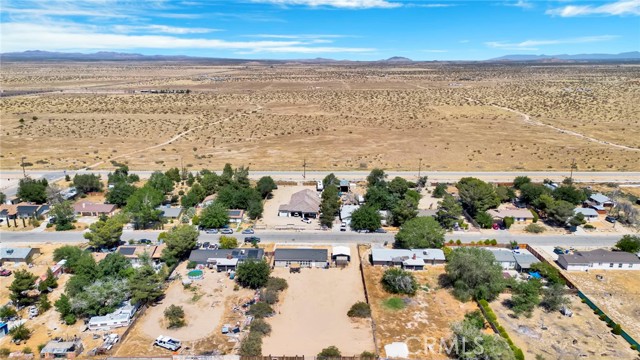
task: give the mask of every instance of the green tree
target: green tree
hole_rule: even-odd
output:
[[[340,199],[338,193],[338,188],[330,183],[330,185],[325,186],[324,190],[322,193],[322,199],[320,209],[321,210],[320,219],[319,219],[321,224],[330,228],[332,227],[336,216],[339,210],[340,204]]]
[[[367,185],[369,188],[378,186],[385,187],[386,187],[386,180],[385,180],[387,176],[383,169],[375,168],[370,173],[367,177]]]
[[[555,267],[545,262],[539,262],[531,265],[531,270],[537,272],[551,284],[559,284],[564,286],[565,280],[561,276],[559,270]]]
[[[49,289],[54,289],[58,287],[57,279],[50,267],[47,270],[45,279],[41,281],[38,285],[38,290],[41,292],[49,292]]]
[[[640,237],[633,235],[625,235],[616,243],[615,248],[617,250],[636,254],[636,253],[640,252]]]
[[[487,212],[485,211],[480,211],[482,212],[478,212],[475,216],[474,219],[482,229],[488,229],[492,227],[493,223],[493,219],[491,215]]]
[[[218,189],[219,183],[219,178],[217,174],[210,172],[208,172],[203,174],[199,182],[204,190],[206,195],[211,195],[216,193]]]
[[[395,237],[394,247],[408,249],[431,248],[441,248],[444,243],[444,237],[445,231],[433,217],[419,217],[410,220],[405,223]]]
[[[466,320],[453,324],[451,328],[453,332],[454,342],[460,345],[464,343],[464,346],[459,346],[455,354],[457,359],[466,360],[478,359],[495,360],[515,360],[516,358],[507,341],[496,334],[492,335],[483,333],[481,329],[477,328],[473,322]]]
[[[277,186],[274,180],[269,176],[264,176],[259,179],[256,185],[256,188],[260,193],[263,198],[270,198],[273,191],[273,190],[277,189]]]
[[[0,308],[0,321],[5,322],[12,318],[17,316],[17,312],[15,308],[11,306],[6,305],[1,307]]]
[[[85,232],[83,236],[89,241],[90,246],[97,248],[110,248],[118,246],[123,230],[123,225],[118,218],[115,217],[104,220],[100,220],[90,225],[89,232]]]
[[[146,185],[138,189],[129,197],[125,210],[131,217],[137,228],[141,227],[145,227],[150,223],[159,221],[161,217],[161,210],[156,209],[164,199],[164,195],[161,191]]]
[[[339,181],[333,173],[329,173],[323,180],[323,186],[326,190],[327,187],[334,186],[336,187],[339,186]]]
[[[418,213],[417,208],[417,204],[414,199],[410,198],[398,200],[395,205],[391,211],[392,212],[393,226],[401,226],[408,221],[416,217]]]
[[[72,312],[70,300],[68,296],[64,294],[62,294],[58,300],[54,303],[54,305],[56,309],[60,314],[60,318],[63,319],[67,316],[71,314],[72,314]]]
[[[236,280],[241,286],[256,289],[260,288],[266,285],[269,279],[270,269],[268,264],[264,261],[246,261],[238,265],[236,272]]]
[[[27,177],[20,180],[18,188],[16,195],[23,201],[28,202],[33,202],[39,204],[44,204],[47,200],[47,195],[46,190],[48,186],[48,183],[46,179],[36,180]]]
[[[540,304],[546,311],[551,312],[560,310],[564,306],[570,303],[569,298],[565,296],[566,292],[564,285],[557,283],[553,283],[543,290],[543,298]]]
[[[199,184],[194,184],[186,195],[181,198],[181,202],[182,206],[186,208],[193,207],[197,206],[200,202],[202,202],[206,196],[206,193],[203,187]]]
[[[385,271],[381,280],[383,287],[388,293],[401,294],[414,295],[419,287],[413,274],[399,268],[391,268],[386,270]]]
[[[163,281],[160,274],[156,273],[151,266],[146,265],[136,269],[129,284],[131,295],[131,299],[132,303],[139,303],[143,305],[155,302],[158,299],[163,295],[162,285]]]
[[[199,225],[205,228],[220,228],[225,226],[229,222],[228,209],[220,202],[217,201],[204,208],[200,216]]]
[[[181,180],[180,170],[177,168],[171,168],[165,172],[165,175],[175,183],[180,183],[182,179]]]
[[[106,200],[108,203],[117,205],[119,207],[124,207],[127,203],[132,194],[136,191],[136,187],[126,182],[117,182],[108,192],[106,196]]]
[[[9,334],[15,342],[28,340],[31,336],[33,332],[24,325],[25,324],[21,324],[15,327],[13,327],[10,331],[9,329]]]
[[[241,166],[240,167],[235,169],[234,171],[233,180],[241,187],[247,188],[250,186],[249,175],[249,167]]]
[[[23,269],[19,269],[13,273],[14,279],[9,287],[10,293],[10,298],[15,306],[27,306],[33,304],[36,299],[28,294],[28,293],[36,288],[35,283],[37,276]]]
[[[367,189],[367,193],[365,195],[365,199],[368,206],[376,208],[380,210],[387,210],[392,209],[394,205],[396,200],[386,187],[382,186],[372,186]]]
[[[222,235],[219,240],[221,250],[222,249],[234,249],[238,247],[238,242],[236,238],[231,236],[228,236]]]
[[[508,216],[503,219],[504,226],[508,229],[513,225],[515,221],[514,217]]]
[[[101,192],[103,188],[100,175],[90,174],[76,174],[73,179],[73,183],[76,188],[78,193],[85,194],[92,192]]]
[[[46,293],[42,293],[38,298],[37,308],[38,308],[39,313],[43,313],[49,310],[52,306],[52,305],[48,298]]]
[[[436,214],[436,218],[439,223],[446,229],[452,229],[459,220],[462,214],[462,206],[457,202],[453,196],[446,194],[443,199],[440,203]]]
[[[576,213],[574,216],[569,219],[569,225],[574,227],[579,226],[586,223],[586,221],[583,214],[581,213]]]
[[[195,248],[199,234],[199,233],[193,226],[184,224],[175,227],[165,234],[165,238],[166,248],[163,250],[162,257],[169,267],[173,265],[187,257],[191,250]]]
[[[7,199],[6,194],[5,194],[2,192],[0,192],[0,204],[5,204]]]
[[[172,192],[174,188],[174,180],[166,174],[159,171],[157,171],[152,173],[147,183],[147,185],[155,189],[160,191],[165,194]]]
[[[541,283],[536,280],[531,280],[529,281],[516,283],[512,290],[512,297],[510,301],[511,309],[516,317],[521,316],[519,315],[524,314],[528,317],[531,317],[532,311],[540,302],[540,295]]]
[[[357,230],[365,230],[374,231],[381,227],[381,221],[380,216],[376,208],[368,205],[366,205],[357,209],[352,213],[351,217],[351,221],[350,225],[352,229]]]
[[[568,202],[574,205],[577,205],[583,203],[587,197],[583,190],[577,188],[572,185],[562,185],[555,189],[552,194],[555,199],[559,200],[563,200]]]
[[[55,218],[56,231],[63,231],[70,230],[75,228],[73,224],[74,216],[74,210],[72,206],[70,201],[63,201],[63,202],[53,207],[51,211],[51,215]]]
[[[341,353],[339,349],[335,346],[330,346],[326,348],[325,348],[317,355],[316,359],[319,360],[327,360],[341,357]]]
[[[520,196],[521,200],[528,204],[534,204],[534,202],[544,194],[549,195],[551,191],[548,188],[540,184],[526,183],[520,186]]]
[[[484,211],[488,209],[497,207],[500,203],[500,201],[492,185],[476,178],[467,177],[460,179],[456,186],[458,189],[462,205],[468,211],[471,216],[475,216],[479,212]]]
[[[110,253],[102,260],[97,264],[97,278],[129,278],[133,273],[133,269],[130,261],[121,254],[117,253]]]
[[[167,308],[165,309],[164,313],[164,317],[168,322],[167,328],[169,329],[182,327],[186,325],[185,317],[185,313],[182,306],[177,306],[172,304]]]
[[[409,182],[403,178],[399,177],[395,177],[395,178],[391,180],[388,184],[388,188],[391,193],[397,198],[399,199],[403,198],[407,191],[409,190],[410,186]]]
[[[253,315],[255,318],[260,319],[267,317],[273,314],[274,312],[273,308],[268,304],[265,302],[258,302],[250,306],[248,313],[249,315]]]
[[[553,203],[552,207],[547,210],[547,215],[548,219],[552,221],[558,225],[562,226],[566,224],[569,218],[573,217],[575,208],[573,204],[563,200],[558,200]]]
[[[248,336],[244,337],[240,345],[239,354],[242,356],[261,356],[262,352],[262,334],[257,332],[249,332]]]
[[[454,289],[453,293],[455,297],[463,301],[469,300],[470,298],[492,300],[504,289],[505,285],[502,273],[503,269],[500,265],[495,263],[495,256],[489,251],[484,249],[463,247],[454,249],[449,256],[448,262],[445,268],[449,283],[453,285]]]
[[[432,196],[435,198],[442,198],[447,195],[447,184],[442,183],[438,183],[433,191]]]
[[[530,184],[531,183],[531,179],[527,176],[517,176],[514,180],[513,184],[514,188],[519,189],[521,189],[522,186],[526,184]]]
[[[510,188],[505,186],[497,186],[495,189],[497,195],[501,202],[509,202],[516,198],[515,192]]]
[[[80,248],[76,246],[66,245],[55,249],[53,255],[53,260],[57,262],[62,260],[66,260],[66,267],[70,269],[73,272],[76,267],[77,260],[82,256],[83,252]]]
[[[271,332],[271,327],[267,322],[262,319],[257,319],[253,321],[252,320],[250,327],[250,332],[256,332],[262,335],[269,335]]]
[[[99,279],[83,288],[83,291],[76,294],[70,298],[71,309],[74,314],[81,317],[100,316],[108,314],[112,312],[124,301],[129,298],[128,281],[123,279]]]

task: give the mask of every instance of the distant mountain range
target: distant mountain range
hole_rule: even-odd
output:
[[[566,54],[554,55],[508,55],[488,60],[489,61],[536,61],[559,60],[573,60],[571,61],[588,60],[602,61],[611,60],[640,60],[640,51],[634,51],[632,52],[627,52],[616,54],[580,54],[570,55]]]
[[[133,53],[108,52],[104,51],[93,53],[78,53],[52,52],[36,50],[28,50],[30,51],[5,53],[0,54],[0,61],[186,61],[222,63],[244,63],[248,62],[271,63],[315,63],[319,64],[328,63],[352,63],[357,61],[345,60],[338,60],[323,58],[284,60],[257,60],[207,57],[197,57],[181,55],[146,55]],[[615,54],[539,55],[508,55],[488,60],[484,62],[563,62],[586,61],[633,61],[640,60],[640,51],[635,51]],[[418,62],[405,57],[394,56],[389,58],[376,61],[360,61],[364,63],[413,63]]]

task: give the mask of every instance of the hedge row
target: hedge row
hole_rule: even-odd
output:
[[[498,323],[496,314],[493,311],[486,300],[482,299],[478,301],[488,322],[496,329],[497,329],[500,336],[505,339],[514,353],[516,360],[523,360],[525,359],[523,351],[515,345],[504,328]]]

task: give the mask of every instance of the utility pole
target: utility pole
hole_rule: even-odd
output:
[[[572,159],[572,160],[570,172],[570,177],[571,183],[573,183],[573,179],[572,177],[574,169],[577,169],[577,165],[576,164],[575,158]]]
[[[307,180],[306,179],[306,168],[307,164],[306,162],[306,158],[304,158],[303,167],[303,179]]]

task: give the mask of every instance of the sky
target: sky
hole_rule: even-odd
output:
[[[377,60],[399,55],[416,60],[485,60],[509,54],[548,54],[615,53],[640,50],[640,0],[311,0],[0,0],[0,52],[35,50],[89,53],[99,51],[110,51],[131,53],[253,59],[283,59],[324,58],[358,60]]]

